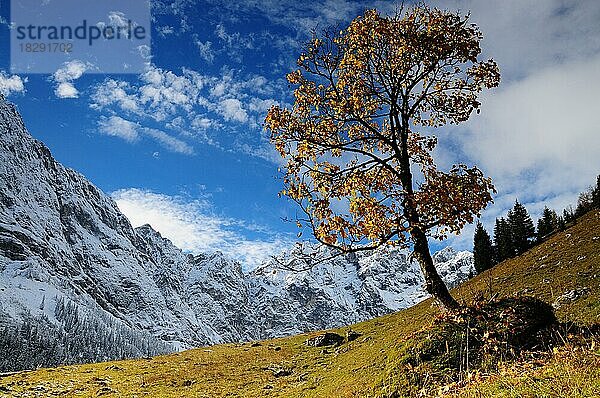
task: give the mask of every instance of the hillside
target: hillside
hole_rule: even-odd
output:
[[[362,336],[335,349],[312,348],[303,344],[309,334],[251,344],[227,344],[145,359],[46,369],[3,376],[0,380],[0,392],[8,396],[38,396],[49,395],[72,396],[143,396],[147,395],[170,397],[188,396],[203,397],[367,397],[387,391],[389,396],[395,396],[393,382],[395,358],[403,348],[403,338],[429,323],[437,310],[427,300],[411,308],[352,326]],[[557,306],[557,318],[585,325],[600,322],[600,211],[593,211],[578,220],[577,224],[560,233],[521,256],[504,262],[458,287],[453,293],[462,303],[469,303],[475,295],[496,295],[505,297],[517,294],[534,296]],[[592,339],[578,345],[569,343],[533,360],[500,365],[502,371],[481,377],[466,388],[454,392],[459,396],[598,396],[600,392],[600,350]],[[565,341],[570,337],[566,330]]]

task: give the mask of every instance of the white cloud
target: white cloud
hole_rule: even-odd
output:
[[[112,116],[108,118],[104,118],[99,121],[99,131],[104,134],[112,136],[119,137],[129,142],[133,142],[139,138],[138,130],[140,126],[136,123],[129,121],[117,116]]]
[[[159,121],[163,121],[171,117],[175,117],[177,113],[181,111],[190,112],[200,99],[199,92],[204,84],[202,76],[196,72],[184,69],[182,75],[177,75],[173,72],[161,69],[151,65],[139,77],[142,84],[138,86],[112,79],[108,79],[98,86],[93,94],[91,107],[98,110],[102,110],[114,106],[123,111]]]
[[[199,50],[200,55],[206,62],[211,63],[214,61],[215,55],[213,50],[212,49],[212,42],[210,41],[203,42],[201,41],[197,41],[196,44]]]
[[[248,110],[258,115],[277,100],[263,97],[277,93],[276,83],[270,82],[263,76],[253,74],[244,78],[234,75],[234,71],[226,70],[219,76],[208,76],[185,68],[181,75],[150,65],[146,71],[139,76],[141,84],[137,85],[112,79],[108,79],[96,87],[92,97],[92,108],[100,111],[111,108],[160,121],[181,116],[180,112],[185,112],[192,120],[197,116],[197,112],[202,110],[206,119],[206,112],[212,112],[221,115],[226,121],[250,122]],[[245,109],[243,103],[249,103],[249,108]]]
[[[57,70],[52,76],[52,78],[57,84],[55,91],[55,95],[59,98],[76,98],[80,95],[72,82],[80,78],[85,72],[93,67],[91,64],[76,60],[65,62],[62,67]]]
[[[288,28],[298,30],[302,37],[310,36],[311,29],[328,27],[342,21],[347,22],[366,8],[374,8],[385,10],[395,7],[398,2],[382,1],[371,1],[363,2],[340,0],[328,0],[317,2],[306,1],[302,2],[295,1],[265,0],[258,2],[250,0],[240,0],[235,2],[221,1],[217,3],[221,9],[225,9],[229,12],[221,12],[225,15],[232,13],[242,14],[259,9],[261,14],[275,24],[283,25]],[[239,37],[239,33],[230,33],[226,31],[223,25],[218,25],[216,33],[221,39],[229,44]]]
[[[98,125],[99,131],[104,134],[121,138],[130,143],[138,140],[141,135],[147,136],[153,139],[168,150],[174,152],[189,155],[194,153],[193,149],[189,144],[162,131],[155,129],[142,126],[139,123],[130,121],[114,115],[109,117],[104,117],[99,120]]]
[[[279,102],[272,99],[266,99],[252,98],[248,106],[249,110],[266,115],[267,111],[274,105],[280,105]]]
[[[55,89],[55,95],[60,98],[78,98],[79,94],[78,90],[75,87],[71,82],[60,82]]]
[[[64,63],[62,68],[59,68],[53,75],[54,80],[60,82],[76,80],[82,76],[84,72],[90,68],[90,65],[78,60],[68,62]]]
[[[133,90],[131,86],[126,82],[107,79],[104,83],[96,87],[96,91],[92,95],[92,108],[100,110],[114,105],[128,113],[140,113],[140,107],[138,103],[138,98],[134,95],[127,92]]]
[[[183,141],[168,134],[162,131],[154,129],[149,128],[145,128],[144,131],[146,134],[153,138],[160,143],[170,151],[188,155],[194,154],[193,148],[189,145]]]
[[[242,123],[246,122],[248,120],[248,116],[247,111],[243,109],[241,101],[237,99],[233,98],[228,98],[230,99],[225,99],[220,102],[220,107],[219,112],[224,116],[225,120],[230,121],[236,121]]]
[[[5,96],[8,96],[13,93],[25,93],[25,83],[27,82],[27,78],[22,78],[17,75],[9,75],[4,72],[0,70],[0,93]]]
[[[265,142],[259,142],[252,145],[247,143],[239,143],[236,148],[238,150],[243,153],[259,158],[263,159],[281,167],[286,164],[285,160],[281,157],[280,153],[267,141]]]
[[[169,35],[171,35],[175,33],[174,28],[171,26],[162,26],[157,28],[158,31],[161,36],[161,37],[165,37]]]
[[[490,173],[511,178],[526,170],[543,171],[537,178],[548,187],[581,185],[600,170],[600,98],[596,90],[600,85],[600,56],[588,60],[564,64],[546,69],[514,83],[506,85],[484,97],[482,114],[474,118],[468,126],[471,133],[464,140],[466,151],[477,159]],[[544,178],[544,175],[552,175],[551,179]]]
[[[507,0],[491,3],[483,1],[467,0],[456,0],[450,3],[445,0],[436,2],[443,8],[458,9],[471,12],[471,20],[480,27],[484,35],[482,46],[485,53],[498,61],[505,79],[520,78],[540,70],[547,66],[578,58],[593,56],[600,51],[600,3],[595,0],[581,0],[575,1],[553,0],[535,1]]]
[[[192,126],[197,129],[203,130],[207,130],[215,125],[215,121],[209,118],[200,116],[196,116],[192,121]]]
[[[154,67],[150,67],[145,73],[140,76],[141,80],[146,83],[139,88],[139,101],[143,104],[158,112],[156,120],[163,120],[168,116],[174,114],[179,108],[188,111],[197,101],[200,89],[204,86],[201,75],[196,72],[185,69],[182,75],[177,75],[171,71],[167,71]]]
[[[236,49],[243,49],[241,48],[252,49],[254,46],[252,36],[247,35],[243,35],[239,32],[229,33],[226,29],[223,24],[217,24],[215,31],[215,35],[224,42],[228,47]]]
[[[205,200],[187,200],[181,197],[155,193],[145,190],[132,188],[117,191],[112,194],[120,209],[129,219],[134,226],[149,224],[181,249],[197,254],[202,253],[209,253],[219,250],[241,261],[245,269],[250,270],[257,266],[271,255],[279,252],[290,246],[291,241],[268,235],[266,239],[250,239],[243,236],[242,231],[255,231],[256,227],[247,225],[241,221],[215,215],[212,211],[212,205]]]
[[[152,23],[157,24],[162,22],[161,15],[173,15],[177,17],[169,23],[173,23],[176,26],[168,27],[178,34],[187,32],[191,29],[190,15],[194,15],[189,12],[190,7],[198,8],[198,4],[193,0],[180,0],[176,1],[168,0],[154,0],[152,3]]]

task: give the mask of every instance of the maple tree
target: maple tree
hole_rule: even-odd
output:
[[[429,130],[451,123],[456,124],[466,121],[474,110],[479,112],[478,94],[485,88],[497,87],[501,78],[494,60],[480,60],[482,35],[477,26],[468,22],[470,17],[421,5],[386,16],[375,10],[368,10],[353,20],[346,29],[315,35],[306,45],[297,62],[299,69],[286,75],[295,99],[292,109],[273,105],[266,116],[265,125],[271,134],[271,142],[286,161],[283,194],[297,203],[304,215],[297,220],[300,227],[309,226],[317,241],[345,253],[373,249],[383,245],[411,247],[423,273],[427,290],[447,309],[456,309],[458,305],[435,269],[429,249],[428,237],[443,239],[450,233],[458,233],[466,223],[470,223],[491,200],[494,187],[478,168],[457,163],[447,172],[438,169],[431,155],[438,141]]]

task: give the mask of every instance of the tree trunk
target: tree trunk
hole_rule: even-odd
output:
[[[426,287],[426,291],[439,301],[446,310],[453,312],[460,308],[459,304],[451,295],[446,285],[439,275],[434,265],[429,249],[427,238],[424,232],[417,228],[413,228],[411,235],[414,245],[414,255],[418,262],[425,280]]]
[[[439,301],[446,310],[453,312],[460,308],[458,302],[451,296],[446,285],[439,275],[433,263],[426,234],[421,227],[420,218],[414,201],[414,197],[412,175],[410,167],[410,156],[408,150],[409,120],[408,112],[404,111],[402,115],[402,121],[401,123],[396,112],[389,122],[394,130],[395,127],[400,134],[400,144],[398,158],[400,166],[400,177],[403,187],[406,192],[402,204],[405,216],[408,222],[410,229],[410,234],[414,245],[413,250],[420,267],[425,280],[426,287],[426,291]],[[406,110],[407,106],[405,103],[404,107]]]

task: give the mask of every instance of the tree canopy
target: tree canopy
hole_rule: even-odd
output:
[[[443,239],[450,233],[457,233],[491,201],[494,189],[491,181],[476,167],[458,163],[445,172],[436,166],[433,156],[437,141],[431,130],[449,123],[460,124],[481,107],[477,96],[483,89],[496,87],[501,79],[494,60],[480,60],[482,34],[466,15],[416,5],[388,17],[370,9],[353,20],[346,29],[315,34],[298,59],[298,69],[287,75],[295,100],[292,109],[274,106],[269,110],[265,123],[275,147],[286,161],[283,194],[297,203],[303,214],[298,220],[299,226],[309,226],[317,241],[345,252],[373,249],[384,244],[411,246],[425,276],[427,290],[448,307],[456,306],[433,266],[426,237]]]

